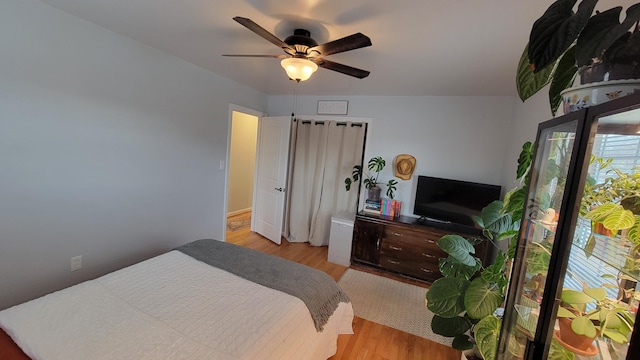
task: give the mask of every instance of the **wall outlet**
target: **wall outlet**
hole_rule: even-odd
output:
[[[81,256],[76,256],[71,258],[70,265],[70,270],[72,271],[76,271],[82,268],[82,256],[80,255]]]

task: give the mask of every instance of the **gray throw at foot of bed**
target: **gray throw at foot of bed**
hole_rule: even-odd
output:
[[[181,246],[176,249],[196,259],[251,281],[286,293],[302,300],[309,310],[317,331],[321,332],[330,317],[337,308],[340,302],[348,303],[350,301],[348,297],[328,274],[316,269],[284,259],[239,246],[211,239],[202,239]]]

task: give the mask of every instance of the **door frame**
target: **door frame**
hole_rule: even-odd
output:
[[[222,224],[224,229],[222,241],[226,242],[226,228],[228,204],[229,165],[231,142],[231,136],[233,113],[235,111],[258,117],[258,142],[259,142],[261,122],[262,117],[268,116],[265,113],[238,105],[231,103],[229,105],[227,144],[225,163],[220,165],[224,167],[225,176],[224,195],[224,204]],[[295,118],[302,120],[315,120],[319,121],[328,120],[342,121],[361,122],[368,124],[368,130],[367,139],[370,135],[374,118],[343,116],[311,115],[294,115]],[[256,184],[258,175],[257,162],[254,171],[254,183],[252,205],[252,212],[254,210],[256,195]],[[288,191],[285,195],[284,216],[288,215]],[[365,147],[363,153],[363,159],[367,158],[369,147],[365,138]],[[251,230],[255,231],[254,218],[252,215],[251,224]],[[256,146],[256,157],[260,157],[258,146]],[[364,198],[364,191],[361,191],[360,198]],[[290,184],[287,183],[285,187],[290,188]],[[288,173],[292,170],[288,168]]]
[[[224,168],[224,177],[225,181],[224,188],[224,194],[223,217],[222,222],[223,236],[222,241],[226,242],[227,224],[228,203],[229,171],[229,166],[231,143],[231,136],[233,116],[234,111],[258,117],[258,133],[259,131],[261,118],[265,115],[262,112],[231,103],[229,105],[228,126],[227,143],[226,154],[224,164],[220,164],[220,169]],[[255,183],[257,175],[257,169],[254,168],[254,186],[253,190],[252,211],[255,200]],[[252,215],[251,229],[254,230],[253,217]],[[258,156],[257,152],[255,156]]]

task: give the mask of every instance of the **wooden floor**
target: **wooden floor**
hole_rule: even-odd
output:
[[[460,352],[449,347],[382,325],[361,318],[355,317],[353,324],[354,335],[340,335],[338,341],[338,347],[336,355],[329,359],[336,360],[376,359],[395,360],[416,360],[420,359],[441,360],[458,360],[462,357]],[[226,233],[226,241],[232,243],[284,258],[316,268],[327,273],[338,281],[347,268],[327,261],[328,247],[313,247],[306,243],[290,243],[283,239],[280,246],[246,228]],[[423,283],[415,282],[400,278],[395,279],[427,287]],[[357,270],[366,270],[364,267]]]

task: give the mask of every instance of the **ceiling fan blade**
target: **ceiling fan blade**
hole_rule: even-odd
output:
[[[371,73],[368,71],[356,68],[342,64],[334,62],[321,58],[317,58],[315,59],[310,59],[319,66],[327,69],[335,71],[361,79],[366,77]]]
[[[314,50],[320,53],[319,57],[320,56],[325,56],[333,54],[365,47],[372,45],[370,38],[366,36],[361,33],[358,33],[345,37],[323,44],[310,48],[307,52],[311,57]]]
[[[255,55],[237,54],[224,54],[221,56],[234,57],[241,57],[260,58],[276,58],[283,59],[288,57],[288,56],[283,54],[281,55]]]
[[[237,16],[232,19],[244,26],[248,29],[277,46],[283,49],[290,48],[290,46],[253,21],[247,18]]]

